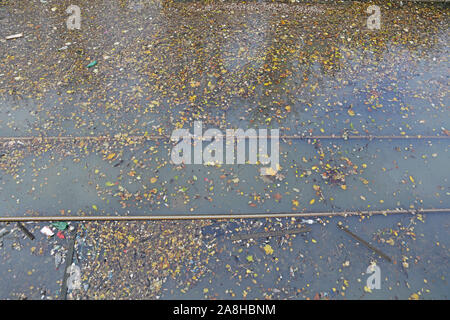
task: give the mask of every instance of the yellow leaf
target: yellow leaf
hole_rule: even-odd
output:
[[[155,183],[157,180],[157,178],[156,177],[152,177],[150,180],[151,183]]]
[[[355,116],[355,113],[352,109],[348,109],[348,114],[351,116]]]
[[[265,168],[265,175],[269,175],[272,176],[276,174],[278,172],[276,171],[271,167],[267,168]]]
[[[412,300],[419,300],[419,295],[417,293],[413,293],[410,297],[409,299]]]
[[[341,185],[341,188],[344,190],[348,189],[347,188],[347,186],[345,185]]]
[[[114,158],[116,154],[114,153],[112,153],[108,155],[107,158],[109,160],[113,159]]]
[[[266,244],[263,248],[266,254],[268,255],[273,254],[274,250],[272,248],[269,244]]]
[[[313,199],[309,202],[311,206],[313,204],[315,203],[315,199]]]
[[[410,181],[413,183],[415,183],[415,181],[412,176],[409,176]]]

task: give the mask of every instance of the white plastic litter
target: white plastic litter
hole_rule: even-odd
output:
[[[39,231],[42,233],[47,236],[53,236],[54,234],[54,233],[49,227],[45,226]]]

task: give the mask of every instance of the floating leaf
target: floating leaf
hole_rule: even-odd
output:
[[[268,255],[273,254],[274,251],[272,247],[268,244],[266,244],[263,248],[266,254]]]
[[[419,295],[417,293],[413,293],[410,297],[409,299],[412,300],[419,300]]]
[[[265,170],[265,175],[269,175],[271,176],[276,175],[276,171],[271,167],[267,168]]]

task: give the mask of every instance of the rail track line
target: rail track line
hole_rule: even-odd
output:
[[[379,215],[402,214],[440,213],[450,213],[450,208],[445,208],[431,209],[394,209],[367,211],[350,211],[328,212],[290,212],[268,213],[238,214],[209,214],[187,215],[174,214],[172,215],[162,215],[158,214],[150,216],[50,216],[8,217],[4,216],[0,217],[0,222],[39,222],[62,221],[137,221],[182,220],[219,220],[242,219],[284,218],[324,217],[325,216],[329,217],[340,216],[344,217],[358,215]]]

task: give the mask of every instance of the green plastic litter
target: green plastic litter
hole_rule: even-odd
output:
[[[87,68],[90,68],[96,65],[97,65],[97,61],[95,61],[91,62],[91,63],[87,65]]]
[[[59,230],[63,231],[64,230],[68,227],[68,223],[60,221],[52,223],[52,227],[53,226]]]

